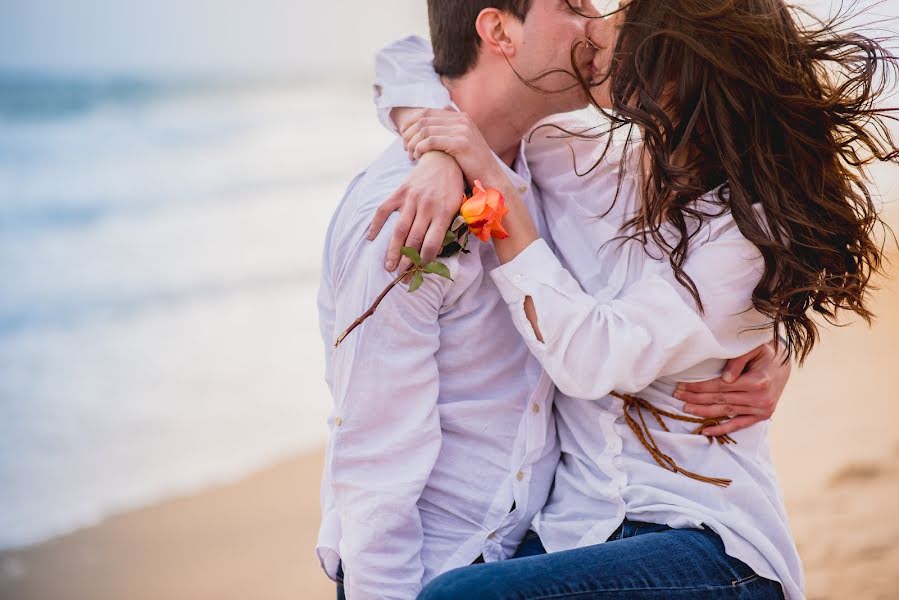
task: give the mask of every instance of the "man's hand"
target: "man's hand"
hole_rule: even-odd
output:
[[[781,354],[775,352],[772,342],[728,362],[720,378],[704,382],[678,384],[674,394],[676,398],[685,402],[684,412],[700,417],[718,418],[725,417],[730,419],[718,426],[705,428],[701,434],[711,437],[720,436],[744,429],[769,418],[773,415],[791,373],[791,362],[784,362],[785,350],[781,346]]]
[[[423,155],[418,165],[409,175],[405,181],[377,210],[370,225],[368,239],[374,241],[388,218],[395,211],[399,211],[401,216],[393,232],[385,262],[385,270],[403,272],[412,264],[406,257],[400,262],[402,246],[408,246],[420,251],[424,263],[434,260],[441,251],[446,232],[459,211],[464,195],[465,187],[461,169],[453,158],[441,152],[433,152]]]

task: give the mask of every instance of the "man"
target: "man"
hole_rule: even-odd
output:
[[[322,334],[328,351],[327,378],[335,403],[322,491],[323,519],[317,552],[328,575],[342,583],[349,600],[371,598],[412,599],[429,580],[448,570],[480,560],[491,562],[513,557],[532,520],[547,499],[559,455],[551,404],[553,385],[517,334],[506,306],[488,273],[499,264],[491,245],[472,240],[469,253],[447,259],[454,281],[430,276],[416,293],[395,289],[385,297],[375,314],[334,349],[337,335],[363,313],[395,276],[381,268],[390,243],[388,235],[366,242],[366,230],[379,205],[403,184],[414,166],[398,141],[352,183],[332,222],[326,242],[319,304]],[[549,94],[530,88],[521,81],[570,64],[570,49],[584,34],[585,20],[563,0],[430,0],[429,10],[436,69],[450,84],[452,102],[473,118],[526,202],[542,235],[547,231],[522,149],[522,137],[543,117],[582,106],[586,101],[564,76],[556,74],[541,79],[544,89],[567,90]],[[462,180],[426,183],[462,196]],[[408,244],[435,243],[413,225]],[[584,48],[583,64],[590,62],[589,49]],[[440,154],[422,160],[445,160]]]

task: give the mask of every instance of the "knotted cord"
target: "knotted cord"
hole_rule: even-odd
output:
[[[722,418],[703,418],[681,415],[665,411],[654,406],[644,399],[627,394],[612,392],[612,396],[621,399],[624,403],[624,417],[627,424],[641,443],[661,467],[673,472],[682,474],[692,479],[722,487],[728,487],[733,481],[729,479],[708,477],[688,471],[678,466],[675,461],[661,450],[654,438],[644,416],[644,411],[648,411],[664,431],[671,432],[663,421],[662,417],[690,423],[695,423],[700,425],[690,433],[698,434],[706,427],[720,425]],[[714,436],[714,440],[723,445],[737,443],[728,435]],[[639,423],[631,413],[631,409],[636,409]],[[709,443],[712,444],[713,438],[709,437]]]

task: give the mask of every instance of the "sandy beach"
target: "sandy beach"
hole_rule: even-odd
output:
[[[318,519],[318,488],[322,456],[319,451],[262,471],[239,483],[108,519],[100,525],[29,548],[0,554],[0,598],[23,600],[136,600],[325,599],[334,596],[331,584],[320,573],[313,551]],[[891,281],[874,297],[878,321],[872,330],[860,324],[830,330],[805,367],[795,371],[773,425],[773,447],[796,538],[807,569],[809,598],[819,599],[865,598],[870,600],[895,598],[899,583],[899,520],[890,516],[899,499],[899,373],[896,360],[899,331],[899,285]]]
[[[97,525],[29,547],[0,552],[0,600],[209,600],[284,599],[323,600],[335,597],[332,583],[321,573],[314,551],[320,513],[318,498],[323,452],[318,450],[264,469],[241,481],[112,517]],[[870,329],[863,322],[823,329],[821,342],[802,368],[796,368],[772,423],[772,448],[797,544],[806,568],[808,597],[817,600],[885,600],[897,598],[899,580],[899,519],[892,517],[899,500],[899,363],[899,253],[889,252],[888,279],[882,279],[871,304],[878,319]],[[892,176],[884,169],[878,177],[887,198],[895,201],[898,189]],[[887,220],[897,229],[899,205],[887,204]]]

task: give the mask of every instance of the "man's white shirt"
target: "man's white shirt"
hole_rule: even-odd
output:
[[[377,207],[400,186],[413,166],[398,141],[351,184],[331,223],[325,245],[319,302],[321,331],[326,351],[326,376],[334,401],[322,491],[323,518],[317,552],[327,574],[333,579],[342,560],[348,599],[414,599],[424,583],[450,569],[469,564],[481,555],[488,562],[510,558],[546,500],[558,460],[558,444],[552,412],[553,385],[524,343],[489,272],[499,266],[492,244],[471,238],[469,252],[446,259],[454,282],[429,274],[420,290],[410,294],[402,283],[387,295],[375,313],[334,349],[335,338],[370,306],[395,275],[382,267],[395,215],[375,242],[366,240],[366,231]],[[547,232],[522,151],[509,177],[519,186],[541,232]]]

